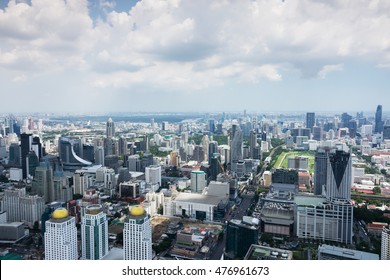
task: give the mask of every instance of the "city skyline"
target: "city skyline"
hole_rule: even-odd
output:
[[[306,112],[337,111],[342,112],[373,111],[381,103],[385,113],[390,107],[390,99],[386,98],[390,88],[390,36],[386,32],[390,26],[390,3],[386,1],[281,1],[201,1],[175,0],[158,2],[149,0],[137,1],[66,1],[61,0],[43,1],[12,1],[0,0],[0,81],[2,85],[0,99],[4,105],[0,113],[21,112],[81,113],[86,112],[166,112],[247,111],[264,112],[299,111]]]

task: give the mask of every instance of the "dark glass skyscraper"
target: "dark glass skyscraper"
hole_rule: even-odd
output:
[[[23,178],[26,179],[28,174],[28,169],[27,156],[31,150],[32,146],[32,143],[33,139],[32,134],[30,134],[22,133],[20,139],[21,137],[21,154]]]
[[[323,193],[323,189],[325,190],[327,179],[327,172],[328,156],[329,150],[324,149],[320,148],[321,149],[318,149],[315,156],[315,160],[314,183],[314,194],[316,195],[320,195]]]
[[[307,112],[306,117],[306,128],[308,128],[312,131],[313,129],[314,124],[315,126],[315,113],[313,112]]]
[[[375,132],[377,133],[381,133],[383,132],[383,128],[382,113],[382,105],[378,105],[376,110],[375,119]]]
[[[252,244],[258,244],[258,240],[259,230],[258,226],[250,225],[238,220],[231,220],[228,224],[226,234],[225,259],[243,259]]]

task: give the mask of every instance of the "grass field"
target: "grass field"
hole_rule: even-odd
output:
[[[309,172],[312,174],[314,171],[314,157],[315,153],[311,151],[293,151],[289,152],[285,152],[281,153],[276,162],[275,167],[275,168],[279,168],[283,167],[284,168],[288,168],[288,158],[291,156],[305,156],[309,157]]]

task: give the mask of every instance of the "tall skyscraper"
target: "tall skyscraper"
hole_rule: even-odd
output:
[[[215,133],[215,121],[214,119],[210,119],[209,122],[208,126],[209,124],[209,130],[211,133]]]
[[[46,229],[44,238],[45,246],[45,260],[78,260],[77,243],[77,230],[74,217],[69,216],[68,211],[64,208],[58,208],[53,212],[50,220],[46,221],[45,227]]]
[[[204,154],[204,158],[207,159],[208,159],[209,155],[209,142],[210,144],[209,137],[206,135],[204,135],[202,139],[202,145]]]
[[[315,113],[313,112],[307,112],[306,115],[306,128],[308,128],[312,131],[313,129],[314,124],[315,126]]]
[[[204,171],[198,171],[196,170],[191,172],[191,191],[201,193],[206,186],[206,175]]]
[[[378,133],[382,133],[383,131],[383,124],[384,126],[382,119],[382,105],[378,105],[376,110],[375,119],[375,132]]]
[[[107,138],[111,138],[115,136],[115,126],[113,120],[110,118],[109,118],[106,124],[106,136]]]
[[[243,159],[242,147],[243,141],[243,135],[241,130],[239,126],[235,125],[234,124],[232,128],[233,136],[231,146],[231,162],[241,160]]]
[[[352,178],[352,170],[351,157],[350,153],[339,150],[329,152],[327,171],[327,176],[326,195],[328,199],[334,199],[332,198],[350,200],[351,196]]]
[[[24,179],[27,178],[28,174],[28,167],[27,156],[31,150],[32,146],[32,143],[33,139],[32,134],[28,134],[24,133],[20,135],[21,139],[21,157],[22,163],[23,177]]]
[[[98,146],[100,147],[96,147],[95,152],[95,164],[104,166],[105,162],[104,164],[104,155],[105,157],[104,151],[104,147],[102,146]]]
[[[381,239],[381,260],[390,260],[390,226],[386,226],[388,227],[384,227],[382,232]]]
[[[256,159],[257,157],[258,159],[258,155],[255,154],[255,151],[258,151],[254,148],[256,148],[258,144],[257,143],[257,134],[255,130],[251,130],[250,133],[249,140],[250,158]]]
[[[131,207],[130,213],[124,225],[123,235],[124,245],[124,260],[152,260],[152,229],[150,221],[150,216],[142,207],[138,206]]]
[[[97,260],[101,259],[108,254],[108,223],[106,215],[102,210],[102,206],[98,204],[87,205],[85,214],[82,218],[81,227],[82,254],[81,258],[88,260]]]
[[[322,195],[325,190],[326,186],[327,179],[328,157],[329,150],[321,148],[319,149],[318,149],[315,155],[315,159],[314,166],[315,169],[314,174],[314,194],[317,195]]]
[[[210,166],[211,162],[211,159],[213,155],[214,154],[218,152],[218,143],[216,141],[212,141],[209,143],[208,154],[208,162]]]
[[[53,171],[49,164],[46,162],[40,164],[40,166],[35,169],[35,175],[33,180],[32,191],[36,194],[42,197],[46,203],[51,202],[50,200],[51,196],[51,192],[53,191]]]

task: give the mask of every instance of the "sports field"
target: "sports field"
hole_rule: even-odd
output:
[[[274,167],[277,168],[288,168],[288,158],[291,156],[305,156],[309,157],[309,172],[312,174],[314,171],[314,157],[315,153],[312,151],[290,151],[288,152],[282,152],[278,158],[276,162]]]

